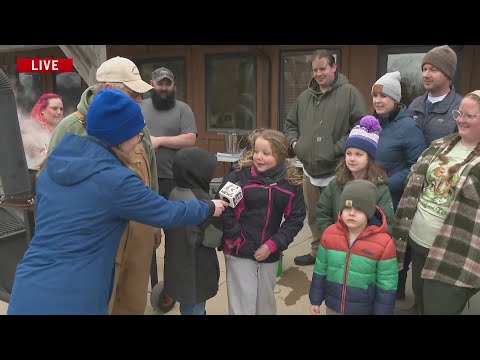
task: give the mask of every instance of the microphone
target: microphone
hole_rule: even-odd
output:
[[[238,203],[243,199],[243,195],[242,188],[239,186],[231,182],[227,182],[224,186],[219,192],[219,196],[221,200],[223,200],[229,203],[229,207],[234,208],[235,208]]]

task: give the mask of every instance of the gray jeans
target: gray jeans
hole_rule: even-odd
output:
[[[250,259],[246,259],[230,255],[225,255],[228,305],[230,315],[276,315],[276,301],[274,292],[278,262],[270,263],[260,263]]]

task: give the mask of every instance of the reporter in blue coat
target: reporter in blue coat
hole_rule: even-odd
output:
[[[89,109],[87,120],[87,137],[67,134],[51,153],[37,180],[35,234],[23,258],[17,267],[7,314],[107,314],[114,276],[114,261],[121,235],[130,220],[162,228],[201,224],[211,216],[220,216],[226,204],[220,200],[206,201],[201,200],[169,201],[147,187],[137,175],[124,164],[129,162],[129,154],[143,137],[142,130],[145,124],[139,105],[122,92],[114,89],[106,89],[97,93]]]

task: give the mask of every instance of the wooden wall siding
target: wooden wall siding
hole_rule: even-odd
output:
[[[462,93],[465,94],[480,89],[480,45],[475,45],[473,46],[464,46],[464,54],[469,56],[464,56],[462,72]]]
[[[374,45],[353,45],[349,47],[348,60],[347,58],[349,72],[346,74],[351,84],[358,88],[364,97],[368,111],[373,111],[371,91],[371,87],[382,74],[378,74],[378,66],[372,66],[372,64],[378,64],[379,55],[378,50],[378,46]]]

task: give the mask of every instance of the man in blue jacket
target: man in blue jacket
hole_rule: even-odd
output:
[[[413,100],[409,107],[410,112],[413,114],[414,118],[419,124],[424,134],[427,148],[429,147],[432,141],[443,137],[457,131],[456,123],[452,115],[452,110],[458,110],[462,97],[456,93],[452,83],[456,71],[457,61],[457,56],[454,50],[447,45],[443,45],[432,49],[425,55],[422,61],[422,78],[424,87],[427,92]]]

